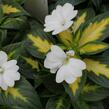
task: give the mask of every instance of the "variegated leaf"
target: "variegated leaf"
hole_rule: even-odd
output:
[[[63,5],[68,2],[69,3],[74,4],[72,5],[77,5],[81,3],[87,1],[85,0],[57,0],[57,1],[56,5],[60,4]]]
[[[68,84],[64,84],[65,91],[68,93],[72,101],[74,101],[78,100],[78,96],[79,97],[84,85],[86,81],[86,73],[83,73],[83,76],[81,78],[77,78],[77,79],[74,83],[67,85]]]
[[[22,57],[27,63],[28,64],[33,68],[31,69],[37,69],[38,71],[39,67],[39,63],[38,65],[39,62],[38,61],[31,58],[26,57]]]
[[[35,78],[33,77],[39,73],[36,73],[40,70],[39,67],[39,63],[36,58],[35,60],[33,57],[26,55],[28,56],[23,55],[25,56],[20,56],[19,62],[20,72],[22,72],[22,76],[23,75],[27,78],[32,79]]]
[[[2,0],[2,5],[1,5],[3,13],[10,16],[15,17],[21,15],[29,15],[20,5],[20,4],[13,0]]]
[[[38,49],[38,51],[42,53],[46,53],[50,50],[52,43],[45,39],[43,39],[39,36],[31,35],[33,34],[29,34],[27,35],[29,40],[31,41],[33,46],[37,49]]]
[[[98,101],[102,100],[107,97],[109,96],[109,92],[108,94],[109,90],[109,89],[107,89],[97,85],[94,85],[86,84],[83,89],[82,96],[85,101]]]
[[[82,32],[82,34],[79,42],[79,46],[82,46],[87,43],[98,40],[102,40],[109,35],[109,13],[104,13],[106,14],[102,14],[96,17],[89,22],[85,27]]]
[[[82,10],[80,10],[76,19],[74,22],[73,26],[72,27],[74,33],[78,30],[81,25],[82,25],[87,21],[95,16],[94,10],[90,8]]]
[[[20,73],[21,71],[22,75],[26,77],[26,78],[33,79],[35,74],[37,74],[37,73],[39,70],[39,61],[38,63],[37,59],[35,59],[31,56],[28,55],[25,49],[25,47],[24,42],[18,42],[20,43],[11,44],[5,47],[4,48],[4,52],[5,50],[8,54],[9,60],[11,59],[15,59],[18,60],[18,64],[20,68],[19,71]]]
[[[85,57],[84,62],[85,62],[87,67],[87,71],[92,72],[96,75],[99,76],[101,75],[106,77],[109,78],[109,68],[107,64],[103,63],[100,61],[92,59],[86,58]]]
[[[30,85],[23,77],[20,81],[16,82],[16,84],[14,88],[8,88],[8,90],[6,91],[0,90],[0,103],[1,105],[12,106],[20,106],[25,109],[26,108],[28,109],[29,106],[29,109],[36,109],[37,106],[37,109],[42,109],[42,106],[41,106],[39,98],[37,94],[31,85]]]
[[[87,54],[85,55],[90,54],[94,54],[99,53],[109,48],[109,45],[105,43],[101,42],[99,42],[95,41],[97,42],[92,42],[88,43],[81,47],[80,46],[79,52],[80,50],[80,54]]]
[[[64,95],[56,97],[51,97],[48,101],[46,107],[46,109],[70,109],[71,103],[67,101],[69,101],[70,100],[68,96],[66,94],[62,94]]]
[[[80,80],[80,79],[79,77],[74,83],[70,84],[70,87],[72,91],[72,92],[74,96],[79,88]]]
[[[27,49],[32,55],[36,57],[40,57],[43,58],[43,57],[50,49],[54,42],[53,39],[53,37],[43,31],[43,27],[38,23],[36,21],[32,21],[30,25],[31,25],[31,29],[29,33],[27,35],[27,39],[26,46],[28,46]]]
[[[10,5],[6,4],[7,5],[2,5],[3,12],[4,14],[17,13],[22,12],[20,10],[15,7],[14,7]]]
[[[67,31],[64,31],[58,34],[60,35],[57,36],[60,41],[65,45],[69,47],[71,47],[73,42],[73,35],[71,31],[69,30],[65,30]]]
[[[1,23],[3,24],[0,25],[1,28],[6,29],[15,29],[19,30],[24,28],[25,26],[25,29],[27,25],[26,21],[27,21],[26,17],[22,16],[23,17],[12,18],[8,18],[4,20],[5,21]]]

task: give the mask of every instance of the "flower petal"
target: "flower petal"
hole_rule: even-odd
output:
[[[56,75],[56,82],[59,83],[63,82],[64,80],[64,76],[63,71],[59,69]]]
[[[0,65],[1,65],[7,61],[8,59],[7,55],[4,51],[0,51]]]
[[[69,84],[71,84],[75,82],[77,78],[74,77],[70,75],[64,79],[66,80],[65,81]]]
[[[54,45],[51,47],[51,51],[55,53],[55,55],[62,58],[66,58],[66,54],[65,53],[59,46]]]
[[[0,86],[3,90],[7,90],[8,86],[6,84],[3,79],[3,74],[0,74]]]
[[[14,80],[19,80],[20,78],[20,73],[16,71],[16,72],[13,70],[9,70],[4,72],[4,76],[6,76],[13,79]]]
[[[45,28],[44,31],[47,32],[53,31],[55,28],[59,28],[60,26],[59,21],[56,17],[55,19],[55,16],[48,15],[47,17],[46,15],[45,22],[47,23],[44,24]]]
[[[18,62],[16,60],[12,60],[10,61],[9,61],[3,64],[3,66],[2,66],[4,70],[10,70],[10,69],[16,72],[19,70],[19,66],[15,64]]]
[[[3,81],[1,87],[3,90],[7,90],[8,89],[8,85],[4,82]]]
[[[72,75],[75,77],[81,77],[82,75],[82,70],[74,68],[72,68]]]
[[[58,62],[52,62],[46,59],[45,59],[44,63],[44,67],[47,68],[53,69],[62,65],[62,63],[57,61]]]
[[[65,81],[65,78],[69,76],[70,74],[71,76],[71,71],[72,73],[70,66],[66,65],[63,65],[57,72],[56,78],[56,82],[59,83],[63,81],[64,79]]]
[[[63,15],[65,19],[70,20],[72,19],[77,15],[78,11],[76,10],[74,10],[74,6],[72,4],[68,3],[66,3],[63,7]]]
[[[73,21],[69,21],[64,24],[64,28],[63,31],[68,29],[73,23]]]
[[[64,11],[62,9],[64,8],[60,5],[57,5],[56,9],[53,14],[55,15],[53,16],[57,16],[56,17],[60,23],[61,21],[62,23],[63,17],[62,12]]]
[[[15,84],[13,79],[9,77],[7,76],[9,75],[3,75],[4,82],[8,85],[7,86],[13,87],[14,85]]]
[[[66,29],[63,29],[63,27],[59,27],[61,28],[56,28],[52,33],[52,35],[56,35],[56,34],[60,33]]]
[[[57,68],[57,70],[60,66],[61,68],[61,66],[65,60],[66,59],[66,55],[63,50],[59,47],[54,45],[54,46],[51,47],[51,52],[48,53],[44,62],[44,67],[52,69]]]
[[[82,70],[86,69],[86,65],[85,62],[79,59],[72,58],[68,60],[70,61],[69,62],[72,67]]]
[[[65,53],[72,56],[74,56],[75,52],[74,50],[70,50]]]
[[[78,69],[77,65],[76,67],[69,64],[72,64],[68,62],[68,63],[63,65],[57,72],[56,78],[56,82],[59,83],[63,81],[64,80],[69,84],[74,82],[76,79],[77,78],[82,76],[82,70],[80,69]]]
[[[15,80],[20,80],[21,75],[19,74],[21,73],[17,72],[12,76],[14,79]]]
[[[10,68],[17,64],[17,61],[15,60],[9,60],[11,61],[7,61],[7,62],[3,64],[3,67],[8,68]]]
[[[71,5],[73,4],[67,3],[63,6],[59,5],[58,5],[55,10],[53,10],[51,15],[47,15],[45,18],[45,25],[44,23],[45,28],[44,31],[47,32],[53,31],[52,34],[53,35],[55,35],[68,29],[73,23],[72,19],[76,16],[78,11],[73,9],[75,8]]]
[[[52,73],[57,73],[55,72],[59,69],[57,68],[53,68],[55,69],[50,69],[51,74]]]

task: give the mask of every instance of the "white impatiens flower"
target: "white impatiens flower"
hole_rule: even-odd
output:
[[[44,30],[45,32],[49,32],[53,31],[53,33],[51,34],[55,35],[68,29],[73,23],[72,19],[77,15],[78,11],[76,10],[74,10],[74,6],[72,4],[68,3],[67,3],[63,6],[58,5],[55,10],[53,10],[52,14],[45,17],[45,26],[44,24],[45,28]]]
[[[16,60],[12,60],[8,61],[8,57],[6,53],[2,51],[0,51],[0,86],[3,90],[7,90],[9,86],[10,87],[13,87],[15,83],[15,81],[20,79],[20,73],[18,72],[19,68],[16,64],[17,64],[17,61]]]
[[[44,62],[44,67],[50,69],[51,74],[52,73],[56,73],[57,71],[56,78],[56,82],[59,83],[63,82],[64,80],[69,84],[74,83],[77,78],[82,76],[82,70],[86,69],[86,65],[82,60],[74,58],[73,57],[75,53],[73,50],[71,50],[65,53],[61,48],[55,45],[54,44],[51,48],[51,51],[48,53]]]

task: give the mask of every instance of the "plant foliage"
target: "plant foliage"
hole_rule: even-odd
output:
[[[17,82],[14,88],[10,88],[6,91],[0,90],[0,109],[107,109],[109,100],[109,40],[109,7],[108,9],[109,3],[105,0],[49,0],[49,12],[53,9],[59,4],[64,4],[67,2],[71,3],[76,6],[74,7],[79,10],[78,16],[74,19],[74,23],[72,27],[70,32],[67,31],[58,35],[59,39],[51,35],[51,33],[45,33],[43,30],[43,24],[39,22],[34,18],[25,10],[24,6],[25,0],[1,0],[0,9],[0,49],[8,53],[9,59],[16,59],[20,68],[19,72],[20,72],[22,76],[21,80]],[[69,85],[63,82],[62,84],[57,84],[55,81],[55,75],[50,74],[49,70],[44,68],[43,63],[45,57],[51,46],[57,44],[63,47],[63,49],[67,50],[71,48],[76,50],[76,51],[87,64],[87,70],[84,72],[82,77],[78,79],[75,83]]]

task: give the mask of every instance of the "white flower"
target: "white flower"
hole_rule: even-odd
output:
[[[67,3],[63,6],[58,5],[55,10],[53,10],[52,14],[45,17],[45,26],[44,24],[45,28],[44,30],[45,32],[49,32],[53,31],[53,33],[51,34],[55,35],[59,33],[68,29],[73,23],[72,19],[76,16],[78,11],[76,10],[74,10],[74,6],[71,5],[73,4]]]
[[[17,61],[16,60],[12,60],[8,61],[8,57],[6,53],[2,51],[0,51],[0,86],[3,90],[7,90],[9,86],[10,87],[13,87],[15,83],[15,81],[20,79],[20,73],[18,71],[19,67],[15,64],[17,64]]]
[[[77,78],[82,76],[82,70],[86,69],[86,65],[82,60],[71,57],[74,56],[74,52],[75,51],[71,50],[65,53],[61,48],[55,45],[54,44],[51,48],[51,52],[48,53],[44,62],[44,66],[47,68],[49,68],[51,73],[56,73],[57,71],[56,78],[56,82],[59,83],[63,82],[64,80],[68,83],[70,84],[74,82],[75,82],[75,81]]]

